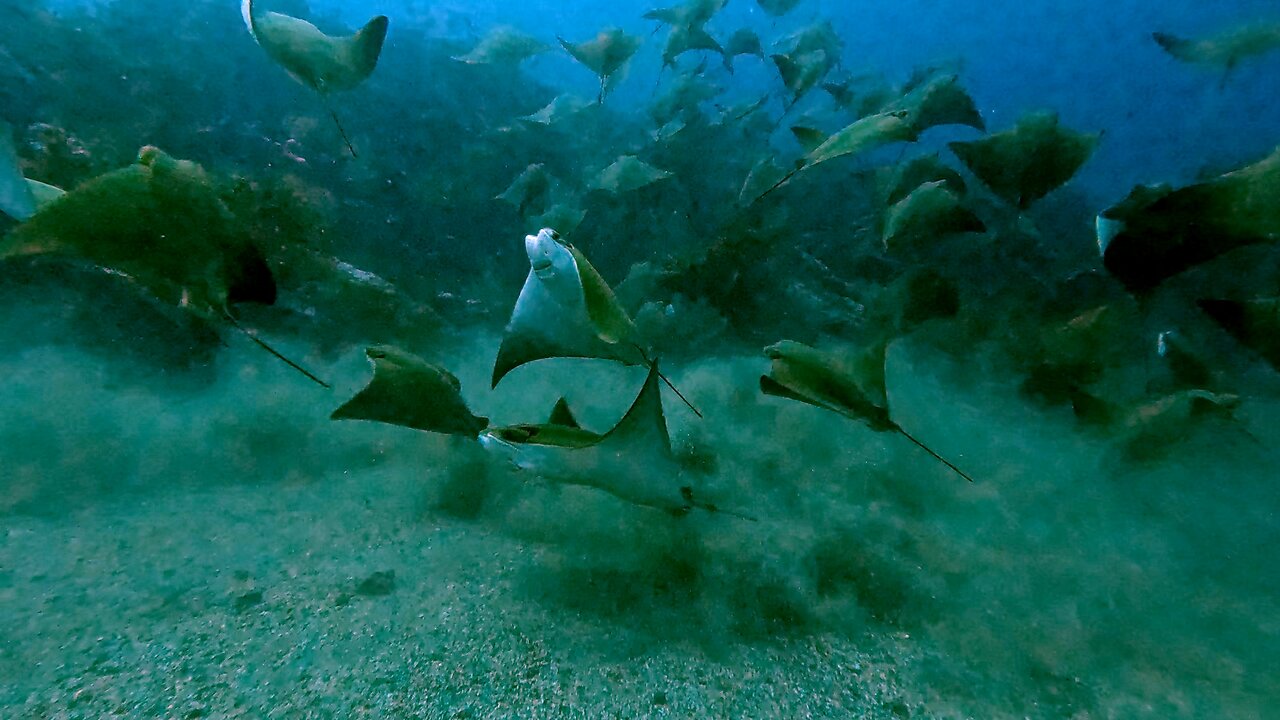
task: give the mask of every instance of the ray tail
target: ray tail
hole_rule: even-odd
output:
[[[961,470],[956,466],[910,434],[904,429],[899,426],[895,426],[895,429],[902,435],[958,475],[971,483],[974,482],[973,478]]]
[[[260,347],[290,367],[322,387],[330,390],[332,386],[284,355],[243,326],[229,313],[224,312],[225,317],[241,333]]]

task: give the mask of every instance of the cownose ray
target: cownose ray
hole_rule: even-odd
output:
[[[152,145],[141,149],[136,163],[89,180],[43,208],[0,240],[0,259],[31,256],[62,256],[80,259],[130,281],[161,302],[175,305],[210,322],[226,321],[270,353],[320,385],[328,385],[241,326],[231,308],[240,301],[274,305],[277,291],[275,278],[261,251],[241,233],[210,176],[197,163],[173,158]]]
[[[777,46],[782,47],[787,54],[801,55],[820,50],[826,53],[833,65],[837,65],[843,50],[844,44],[839,34],[832,23],[828,20],[812,23],[779,40]]]
[[[795,167],[784,174],[763,192],[752,199],[750,204],[757,202],[793,180],[799,173],[831,160],[849,155],[856,154],[896,142],[910,142],[916,140],[916,134],[907,111],[898,110],[865,117],[832,134],[802,157]]]
[[[984,223],[970,210],[963,205],[960,196],[946,186],[945,181],[941,180],[922,184],[886,210],[882,239],[885,249],[893,254],[910,253],[913,248],[926,241],[947,236],[968,233],[983,233],[986,229]]]
[[[948,125],[964,125],[985,132],[986,126],[972,98],[960,84],[958,75],[951,74],[932,77],[908,84],[909,90],[889,109],[902,109],[908,112],[915,131],[918,136],[933,127]]]
[[[1214,374],[1208,364],[1182,334],[1174,329],[1158,332],[1156,340],[1156,353],[1163,361],[1175,386],[1184,389],[1209,389],[1214,383]]]
[[[682,131],[688,127],[688,122],[683,118],[678,116],[669,120],[648,134],[656,143],[663,144],[669,142]]]
[[[237,301],[274,302],[276,292],[273,278],[260,252],[234,231],[233,219],[208,174],[197,163],[173,158],[152,145],[141,149],[136,163],[89,180],[12,230],[0,245],[0,257],[61,254],[75,256],[132,278],[161,299],[184,304],[198,312],[217,311]]]
[[[551,46],[512,26],[502,25],[490,30],[471,51],[452,59],[467,64],[483,64],[515,66],[534,56],[550,50]]]
[[[832,411],[863,423],[876,432],[897,432],[958,475],[971,482],[971,477],[910,434],[891,418],[885,376],[886,345],[878,345],[865,351],[846,355],[822,351],[798,342],[785,340],[766,348],[765,353],[772,361],[770,372],[760,378],[760,390],[766,394],[798,401]]]
[[[820,49],[802,54],[777,53],[770,56],[784,85],[791,95],[786,105],[788,110],[824,79],[833,65],[826,51]]]
[[[748,520],[756,519],[695,498],[693,487],[684,480],[685,473],[673,456],[662,402],[660,381],[662,376],[654,362],[649,367],[644,384],[626,413],[614,427],[602,435],[580,428],[561,399],[547,424],[523,424],[485,430],[480,436],[480,442],[489,450],[505,455],[517,468],[560,483],[595,488],[632,504],[662,510],[676,516],[682,516],[695,509],[724,513]]]
[[[518,468],[548,480],[596,488],[636,505],[661,509],[679,517],[694,509],[720,511],[715,505],[694,499],[692,488],[682,482],[683,472],[671,454],[656,365],[651,365],[643,387],[622,419],[608,433],[600,434],[582,429],[562,397],[556,404],[547,423],[490,427],[488,420],[473,413],[462,396],[458,379],[448,370],[393,346],[374,346],[365,351],[375,371],[367,386],[331,414],[331,419],[372,421],[425,431],[478,439],[485,449],[509,461]]]
[[[253,0],[241,0],[242,17],[251,35],[273,60],[297,81],[315,91],[324,101],[337,128],[353,157],[357,155],[329,100],[330,93],[353,89],[364,81],[374,71],[383,46],[388,26],[387,16],[376,16],[352,36],[330,37],[305,20],[274,12],[256,12]]]
[[[902,104],[904,92],[894,87],[882,77],[875,75],[861,75],[857,76],[845,76],[834,79],[829,78],[821,84],[822,89],[829,94],[838,108],[854,111],[855,117],[860,118],[893,109]]]
[[[642,17],[647,20],[653,20],[673,27],[699,27],[707,23],[710,19],[727,5],[728,0],[689,0],[682,4],[664,8],[657,8],[646,12]]]
[[[732,34],[724,44],[723,54],[725,68],[732,74],[734,70],[733,59],[740,55],[749,55],[764,59],[765,55],[761,41],[757,33],[748,28],[740,28]]]
[[[940,182],[948,189],[958,194],[963,194],[967,186],[959,172],[942,162],[937,153],[914,158],[896,166],[887,184],[885,203],[892,205],[897,203],[917,188],[926,183]]]
[[[755,0],[761,9],[768,15],[775,18],[780,17],[788,13],[798,6],[801,0]]]
[[[836,80],[828,80],[821,83],[822,89],[828,93],[837,107],[844,109],[852,106],[859,95],[854,88],[855,81],[851,76]]]
[[[542,163],[530,164],[503,192],[494,198],[511,204],[522,217],[534,208],[544,208],[555,181]]]
[[[1256,353],[1276,371],[1280,372],[1280,298],[1273,297],[1241,301],[1224,299],[1202,299],[1197,302],[1200,308],[1242,345]]]
[[[1078,389],[1073,389],[1072,402],[1077,418],[1083,425],[1099,428],[1121,444],[1128,456],[1137,459],[1151,459],[1185,439],[1192,428],[1201,423],[1212,420],[1226,421],[1233,424],[1250,439],[1257,441],[1234,414],[1242,401],[1238,395],[1198,389],[1181,390],[1129,405],[1111,402]]]
[[[827,133],[813,127],[796,125],[789,128],[792,134],[806,153],[812,151],[822,144],[827,139]]]
[[[493,388],[511,371],[524,364],[548,358],[590,358],[610,360],[629,365],[654,365],[642,345],[636,326],[610,287],[578,249],[565,241],[556,230],[544,227],[535,235],[525,236],[525,247],[530,263],[530,270],[505,330],[495,362],[491,382]],[[659,376],[699,418],[702,414],[659,372]]]
[[[36,203],[26,179],[22,173],[16,150],[13,143],[11,126],[7,123],[0,121],[0,211],[18,221],[25,221],[36,213]]]
[[[745,179],[739,193],[738,204],[744,207],[748,207],[759,199],[771,192],[784,182],[789,170],[777,164],[772,156],[761,158],[755,163]]]
[[[675,66],[678,58],[686,52],[695,51],[705,51],[718,53],[725,58],[725,48],[700,25],[674,26],[669,34],[662,53],[663,69]]]
[[[1169,278],[1240,247],[1276,241],[1280,234],[1280,147],[1269,156],[1258,162],[1207,181],[1176,189],[1164,185],[1136,187],[1123,201],[1101,213],[1096,220],[1097,239],[1104,266],[1131,291],[1141,293],[1155,288]]]
[[[366,356],[373,367],[373,375],[367,386],[331,414],[330,419],[367,420],[402,426],[424,431],[475,437],[488,427],[488,419],[472,414],[461,394],[460,381],[447,370],[393,346],[384,345],[366,348]]]
[[[571,233],[585,220],[586,212],[577,198],[570,198],[554,203],[544,212],[535,218],[534,226],[563,228],[565,233]]]
[[[20,222],[28,219],[39,210],[65,194],[60,188],[23,177],[17,152],[13,143],[12,127],[0,120],[0,212]]]
[[[804,157],[806,169],[844,156],[864,152],[870,149],[894,142],[907,142],[914,141],[916,137],[915,129],[906,111],[890,111],[858,120],[834,133],[811,151]]]
[[[791,91],[792,97],[787,109],[795,105],[800,98],[823,81],[833,69],[839,65],[844,43],[829,20],[806,26],[775,44],[780,50],[770,56],[778,70],[787,89]]]
[[[1232,29],[1211,37],[1200,39],[1189,39],[1162,32],[1153,32],[1153,38],[1169,55],[1180,61],[1221,69],[1223,73],[1222,84],[1226,82],[1232,70],[1242,62],[1280,49],[1280,23],[1255,23]]]
[[[562,38],[558,38],[561,45],[573,58],[596,74],[599,79],[600,85],[597,104],[603,104],[610,78],[624,66],[640,47],[642,40],[637,36],[629,35],[619,28],[611,27],[600,31],[594,39],[578,43],[571,43]]]
[[[1065,322],[1056,323],[1041,330],[1039,340],[1042,361],[1054,368],[1059,380],[1067,380],[1079,384],[1093,383],[1119,351],[1119,338],[1127,334],[1130,322],[1134,319],[1126,307],[1108,303],[1087,309],[1076,314]]]
[[[948,146],[973,174],[998,196],[1022,210],[1070,180],[1093,154],[1102,135],[1082,133],[1060,126],[1057,113],[1041,112],[1024,115],[1013,128],[977,140],[951,142]]]
[[[637,329],[611,289],[582,253],[552,228],[543,228],[535,235],[525,236],[525,247],[530,263],[530,270],[505,331],[495,363],[491,380],[494,387],[513,369],[536,360],[559,357],[596,358],[612,360],[630,365],[647,365],[648,360],[640,348]]]
[[[718,96],[723,89],[707,81],[699,71],[682,74],[666,92],[651,105],[650,112],[655,121],[661,125],[673,121],[683,114],[696,112],[701,104]]]
[[[590,184],[592,189],[604,191],[614,195],[629,193],[652,184],[672,177],[674,173],[651,166],[633,155],[620,157],[600,172]]]
[[[550,126],[590,106],[587,101],[575,95],[563,94],[558,96],[545,106],[537,111],[520,119],[533,123]]]

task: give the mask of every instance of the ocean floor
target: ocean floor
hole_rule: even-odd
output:
[[[761,358],[714,358],[673,369],[672,376],[708,415],[700,422],[667,398],[674,439],[684,456],[705,464],[708,493],[761,518],[758,523],[696,514],[682,519],[628,506],[596,492],[532,482],[486,460],[473,446],[393,427],[327,421],[327,413],[368,377],[358,352],[323,370],[339,384],[333,394],[316,390],[262,356],[237,347],[219,357],[217,380],[207,388],[160,389],[161,380],[121,382],[97,359],[43,348],[0,362],[8,380],[0,389],[0,473],[0,717],[742,718],[1261,717],[1278,686],[1262,673],[1280,638],[1274,563],[1276,491],[1266,481],[1269,406],[1253,403],[1245,418],[1262,443],[1221,436],[1189,440],[1168,464],[1122,467],[1102,442],[1074,433],[1069,419],[1029,407],[996,381],[974,381],[975,371],[905,348],[890,377],[908,425],[980,479],[969,486],[903,443],[815,409],[759,397],[754,384]],[[522,369],[492,395],[484,390],[491,337],[448,353],[476,410],[500,421],[541,418],[563,387],[588,426],[606,427],[635,390],[635,372],[565,363]]]

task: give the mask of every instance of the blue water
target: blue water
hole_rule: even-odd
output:
[[[955,70],[992,134],[1031,111],[1054,111],[1068,129],[1102,136],[1096,151],[1068,183],[1023,210],[997,198],[945,148],[984,135],[972,127],[931,128],[922,140],[812,167],[766,199],[742,208],[738,191],[758,158],[789,168],[803,153],[785,126],[803,121],[832,131],[853,120],[816,89],[783,116],[779,75],[770,61],[741,55],[731,76],[712,57],[703,74],[724,93],[690,114],[684,137],[655,141],[648,108],[673,80],[658,68],[665,36],[634,1],[261,1],[340,35],[383,13],[391,26],[377,70],[360,87],[324,100],[280,70],[244,30],[235,1],[2,2],[0,64],[0,120],[11,124],[21,172],[72,191],[133,163],[149,143],[207,169],[209,200],[264,259],[280,292],[274,305],[235,304],[241,327],[333,386],[324,389],[263,351],[218,314],[202,316],[181,278],[148,278],[148,253],[217,236],[186,207],[122,199],[87,209],[74,241],[153,242],[125,269],[80,251],[0,260],[0,717],[829,718],[1271,718],[1280,702],[1280,484],[1280,374],[1197,309],[1197,299],[1275,297],[1280,252],[1258,241],[1136,296],[1107,274],[1096,248],[1093,219],[1139,184],[1185,185],[1257,162],[1280,145],[1280,50],[1246,61],[1227,74],[1171,59],[1151,32],[1204,37],[1247,23],[1280,23],[1276,2],[1015,2],[803,0],[787,17],[769,19],[752,0],[733,0],[707,26],[717,38],[747,26],[769,43],[817,21],[830,21],[844,45],[839,71],[903,83],[921,66]],[[371,380],[365,347],[393,343],[456,375],[458,401],[495,426],[542,422],[563,397],[586,429],[604,434],[628,409],[646,372],[604,360],[553,358],[525,365],[491,389],[492,366],[530,266],[523,241],[541,218],[496,198],[531,163],[541,163],[584,218],[567,236],[596,266],[694,411],[663,389],[674,464],[726,513],[656,511],[487,453],[477,441],[386,424],[328,419]],[[759,391],[768,347],[785,338],[852,353],[885,340],[884,401],[901,432]],[[934,152],[965,176],[964,202],[988,231],[939,237],[916,255],[885,248],[879,194],[896,162]],[[563,92],[594,100],[599,82],[555,42],[587,40],[608,25],[646,39],[600,107],[550,129],[519,121]],[[465,66],[450,59],[504,23],[554,46],[515,69]],[[1159,403],[1188,388],[1155,340],[1173,330],[1206,369],[1198,384],[1230,406],[1161,416]],[[630,153],[673,175],[629,194],[586,189],[602,168]],[[711,126],[719,108],[768,94],[767,123]],[[1109,423],[1091,424],[1068,393],[1083,390],[1115,411]],[[942,287],[917,320],[908,281]],[[966,483],[904,435],[974,476]],[[0,216],[0,239],[25,227]],[[644,478],[651,454],[627,469]]]

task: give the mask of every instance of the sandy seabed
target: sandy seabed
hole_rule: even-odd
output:
[[[208,388],[160,391],[156,382],[116,382],[97,360],[37,348],[5,363],[0,436],[5,477],[0,542],[0,717],[183,718],[261,717],[556,718],[1247,717],[1264,706],[1275,682],[1256,674],[1277,646],[1275,571],[1258,548],[1275,535],[1275,489],[1241,476],[1241,468],[1265,468],[1268,406],[1254,403],[1244,418],[1262,441],[1232,444],[1233,465],[1199,457],[1229,440],[1191,441],[1177,464],[1119,471],[1096,441],[1074,434],[1068,418],[1028,407],[1005,389],[922,355],[901,360],[895,373],[902,421],[980,478],[968,486],[895,437],[878,435],[822,411],[757,396],[758,358],[711,359],[672,369],[672,376],[709,416],[702,423],[667,403],[678,452],[706,465],[708,496],[759,515],[760,523],[696,514],[682,519],[628,506],[592,490],[546,486],[485,463],[473,446],[398,428],[326,421],[327,412],[368,377],[358,352],[325,370],[339,388],[321,393],[259,355],[235,350],[219,358],[219,378]],[[545,372],[520,371],[495,394],[484,393],[489,339],[452,354],[473,406],[501,423],[543,414],[564,387],[588,427],[607,427],[634,390],[635,372],[550,363]]]

